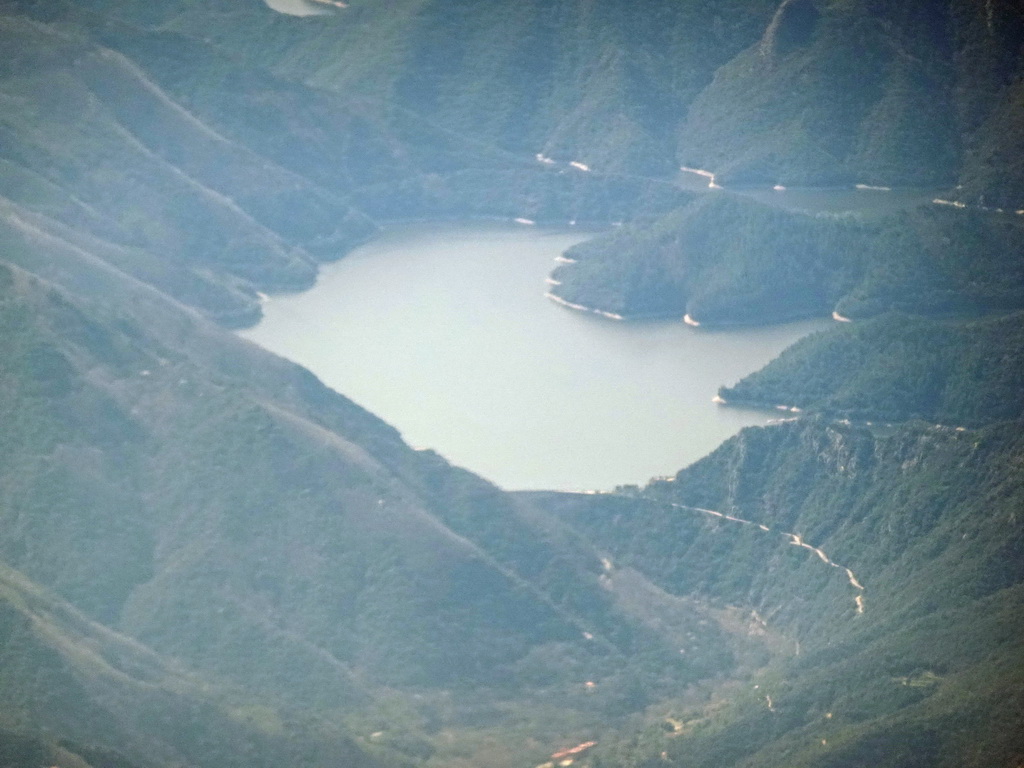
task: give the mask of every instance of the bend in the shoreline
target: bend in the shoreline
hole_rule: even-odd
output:
[[[562,298],[551,292],[546,292],[544,296],[554,302],[562,306],[578,311],[596,314],[606,318],[618,321],[622,321],[626,319],[623,315],[618,314],[583,305],[570,302]]]

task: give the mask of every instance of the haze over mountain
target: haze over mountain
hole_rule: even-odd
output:
[[[256,0],[44,2],[0,0],[0,296],[0,753],[9,766],[161,768],[177,765],[513,766],[542,764],[559,749],[599,742],[561,758],[598,766],[1017,766],[1022,759],[1022,489],[1020,313],[1024,307],[1021,11],[1012,2],[627,2],[355,1],[306,18],[277,14]],[[671,479],[600,494],[509,494],[423,450],[307,372],[225,331],[259,320],[260,293],[309,287],[319,267],[396,220],[477,217],[626,225],[572,250],[551,277],[562,301],[628,317],[688,315],[694,324],[753,324],[834,313],[848,324],[809,339],[722,395],[727,401],[786,407],[788,423],[746,431]],[[729,192],[729,185],[941,186],[940,203],[893,215],[814,214],[768,207]],[[675,181],[679,165],[703,171],[727,189],[690,192]]]

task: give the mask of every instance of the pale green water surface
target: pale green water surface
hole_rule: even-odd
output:
[[[241,335],[314,371],[323,381],[397,427],[411,445],[432,449],[508,489],[606,489],[674,472],[701,457],[744,426],[766,423],[774,414],[718,407],[710,401],[718,389],[763,366],[797,338],[829,324],[825,319],[775,327],[720,331],[696,330],[676,321],[621,323],[569,310],[544,299],[545,279],[555,257],[586,235],[507,225],[420,225],[392,231],[324,269],[316,286],[306,293],[273,297],[264,304],[265,320]]]

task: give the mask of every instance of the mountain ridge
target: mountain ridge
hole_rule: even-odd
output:
[[[357,0],[336,14],[299,19],[277,15],[258,2],[1,2],[0,127],[0,521],[0,727],[18,760],[52,756],[60,768],[280,763],[511,768],[595,740],[580,766],[1016,764],[1020,757],[1020,431],[1015,412],[986,407],[948,429],[910,417],[944,419],[925,386],[910,389],[887,425],[842,422],[883,414],[856,406],[877,394],[893,355],[923,380],[970,365],[980,388],[1017,394],[1015,327],[1022,304],[1019,219],[978,207],[1016,209],[1020,19],[1007,1],[988,5],[867,2],[658,3],[641,14],[622,1],[559,4],[411,0],[383,5]],[[413,451],[395,430],[300,369],[224,332],[259,319],[260,292],[309,286],[321,261],[339,257],[386,222],[425,216],[623,222],[622,229],[575,249],[556,273],[562,298],[627,316],[672,315],[711,325],[836,313],[854,324],[807,344],[751,380],[773,396],[800,377],[810,417],[742,433],[673,478],[604,495],[508,494],[428,451]],[[715,190],[697,198],[672,178],[681,163],[725,182],[949,183],[951,203],[888,216],[816,216],[770,209]],[[862,354],[866,374],[837,389],[831,359]],[[995,336],[998,361],[970,357],[963,344]],[[970,416],[961,384],[949,373],[953,417]],[[885,336],[892,310],[916,316]],[[921,118],[948,106],[957,124]]]

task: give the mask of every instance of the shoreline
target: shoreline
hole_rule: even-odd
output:
[[[625,316],[575,303],[570,302],[562,298],[551,292],[545,292],[543,295],[550,300],[559,305],[574,310],[582,312],[595,314],[610,319],[618,321],[623,321],[627,319]]]
[[[589,236],[610,230],[612,223],[607,221],[587,221],[580,225],[576,220],[534,220],[493,215],[399,218],[373,221],[374,229],[371,233],[346,243],[337,251],[326,257],[319,257],[306,251],[315,270],[311,282],[299,284],[282,281],[277,284],[250,284],[252,303],[245,311],[231,310],[226,314],[222,312],[200,311],[203,316],[220,327],[233,332],[252,330],[263,320],[262,306],[278,297],[299,294],[314,288],[320,277],[321,269],[345,258],[358,248],[378,240],[383,236],[400,232],[405,228],[423,227],[427,229],[448,227],[455,225],[491,224],[507,226],[509,232],[521,231],[527,228],[535,228],[538,232],[565,233],[581,233]]]
[[[571,302],[549,291],[545,296],[558,303],[575,310],[589,312],[627,322],[662,321],[681,322],[692,328],[708,332],[730,331],[747,329],[770,328],[803,322],[837,320],[830,315],[813,313],[794,314],[762,321],[729,320],[715,321],[697,321],[687,313],[680,317],[677,311],[670,311],[639,314],[623,314],[612,312],[587,305]],[[550,275],[544,280],[547,285],[554,287],[564,284]],[[817,333],[828,329],[823,327]]]

